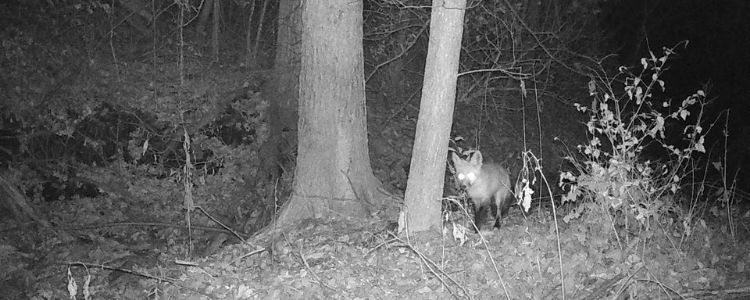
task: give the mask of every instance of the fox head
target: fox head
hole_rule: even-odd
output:
[[[454,151],[452,154],[452,160],[454,164],[456,171],[456,177],[460,185],[465,188],[470,187],[475,183],[478,178],[482,165],[482,156],[480,152],[476,151],[469,160],[465,160],[460,158]]]

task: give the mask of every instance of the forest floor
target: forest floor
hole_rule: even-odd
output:
[[[691,237],[681,238],[657,233],[606,238],[598,238],[596,225],[580,221],[555,223],[543,209],[524,216],[520,209],[513,209],[501,228],[480,235],[470,231],[463,237],[453,233],[453,223],[447,222],[443,235],[396,236],[390,223],[375,219],[332,222],[310,221],[282,230],[280,235],[258,234],[242,243],[225,235],[219,243],[228,240],[225,246],[211,250],[214,254],[202,256],[211,239],[196,238],[196,255],[185,258],[186,233],[175,228],[157,225],[124,224],[120,226],[70,227],[77,237],[74,241],[62,242],[50,233],[23,231],[4,222],[0,258],[6,270],[2,283],[3,299],[66,299],[76,290],[78,299],[563,299],[562,286],[564,281],[566,299],[746,299],[750,294],[750,259],[748,239],[733,239],[724,228],[711,226],[712,221],[696,227]],[[55,204],[58,217],[71,220],[109,206],[100,199]],[[748,221],[746,216],[738,222],[746,234]]]

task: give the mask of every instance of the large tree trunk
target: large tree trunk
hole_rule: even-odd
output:
[[[439,230],[441,226],[441,204],[439,200],[442,196],[443,186],[449,138],[454,108],[457,75],[466,0],[433,0],[430,28],[430,35],[424,79],[424,83],[415,139],[405,197],[407,228],[410,233],[424,231],[431,229]]]
[[[298,135],[298,152],[293,193],[290,200],[280,214],[278,223],[282,225],[306,218],[366,217],[380,183],[372,173],[367,145],[367,136],[362,39],[362,0],[335,0],[331,1],[304,1],[302,11],[301,60]]]

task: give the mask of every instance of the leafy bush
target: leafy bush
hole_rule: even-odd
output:
[[[566,157],[576,171],[561,172],[559,185],[568,190],[562,199],[563,203],[583,199],[587,200],[564,217],[565,222],[579,217],[587,211],[600,209],[604,214],[592,214],[597,224],[625,222],[626,227],[633,219],[647,230],[651,221],[676,210],[673,194],[679,189],[681,179],[692,171],[690,162],[696,152],[704,153],[704,130],[701,124],[705,102],[705,92],[699,90],[685,99],[674,109],[670,101],[657,101],[658,95],[665,90],[665,82],[661,80],[668,58],[674,54],[674,48],[664,48],[664,54],[657,58],[652,52],[650,57],[641,59],[641,71],[636,74],[623,67],[619,68],[619,74],[613,78],[599,76],[589,82],[589,92],[593,99],[589,107],[576,104],[578,111],[588,114],[589,119],[586,123],[588,144],[578,146],[579,155]],[[617,93],[613,87],[624,76],[623,90]],[[655,160],[648,159],[654,151],[661,151]],[[602,225],[600,229],[608,232],[611,228]],[[680,141],[666,137],[679,135]],[[691,118],[692,111],[697,111],[697,115]]]

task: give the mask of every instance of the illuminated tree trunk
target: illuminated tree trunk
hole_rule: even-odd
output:
[[[432,229],[439,230],[441,226],[441,204],[448,145],[455,101],[455,93],[466,0],[433,0],[430,27],[430,34],[420,108],[405,197],[406,219],[409,233]]]

